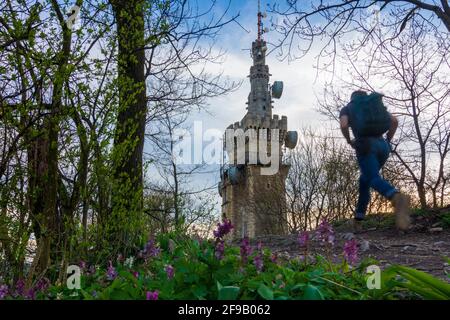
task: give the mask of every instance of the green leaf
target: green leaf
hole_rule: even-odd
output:
[[[223,288],[222,286],[218,293],[218,300],[236,300],[239,294],[240,290],[240,288],[235,286],[224,286]]]
[[[257,291],[260,296],[266,300],[273,300],[274,298],[273,291],[265,285],[264,284],[260,284]]]
[[[399,285],[397,286],[403,287],[414,293],[419,294],[422,298],[426,299],[435,300],[447,300],[448,298],[436,292],[429,288],[423,287],[418,286],[410,282],[406,283],[399,283]]]
[[[198,298],[196,299],[204,299],[205,295],[206,297],[208,293],[207,287],[203,285],[201,285],[194,287],[192,290],[193,294]]]
[[[315,286],[308,284],[305,289],[304,296],[303,294],[303,299],[308,300],[324,300],[324,297],[320,290]]]
[[[87,292],[84,290],[82,289],[80,290],[85,301],[86,300],[92,300],[95,298]]]
[[[114,290],[110,295],[110,299],[115,300],[128,300],[132,298],[127,291],[118,289],[120,290]]]
[[[450,299],[450,285],[431,275],[421,271],[411,268],[403,266],[393,266],[392,269],[397,271],[402,277],[410,281],[414,285],[421,287],[425,287],[428,291],[432,291],[434,292],[430,295],[434,296],[429,298],[436,299],[438,295],[446,299]]]

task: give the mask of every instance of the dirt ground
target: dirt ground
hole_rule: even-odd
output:
[[[419,270],[425,271],[437,277],[450,283],[450,278],[446,275],[450,273],[450,267],[445,257],[450,258],[450,230],[436,226],[435,219],[427,217],[413,217],[413,229],[405,233],[400,233],[392,226],[366,228],[362,233],[354,234],[345,227],[335,227],[336,242],[333,251],[333,259],[337,262],[342,260],[343,246],[346,240],[353,238],[357,240],[359,249],[358,255],[360,259],[370,257],[377,260],[382,268],[389,265],[398,264],[409,266]],[[265,236],[252,240],[253,245],[260,241],[264,245],[282,257],[293,258],[304,254],[297,244],[297,235],[288,235],[286,236]],[[317,241],[312,240],[310,252],[324,254],[324,247]]]

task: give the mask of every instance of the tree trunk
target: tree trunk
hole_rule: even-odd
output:
[[[123,1],[111,0],[117,25],[118,43],[118,82],[119,104],[114,144],[113,158],[112,214],[108,227],[117,250],[126,253],[138,239],[139,235],[140,219],[143,215],[143,181],[142,162],[144,141],[146,113],[147,109],[144,71],[145,67],[144,44],[144,0],[137,0]]]
[[[420,184],[417,187],[418,197],[419,195],[420,207],[423,209],[427,208],[426,192],[424,186]]]

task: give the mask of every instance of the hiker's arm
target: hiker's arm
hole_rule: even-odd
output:
[[[387,136],[387,140],[390,142],[394,136],[396,131],[398,127],[398,120],[395,116],[391,115],[391,124],[388,132],[386,138]]]
[[[349,120],[347,115],[342,115],[340,118],[340,125],[341,131],[346,140],[348,144],[352,145],[352,141],[350,137],[349,126]]]

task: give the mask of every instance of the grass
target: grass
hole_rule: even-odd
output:
[[[439,210],[433,209],[425,209],[417,208],[412,210],[411,216],[413,221],[418,219],[426,222],[427,226],[436,225],[445,229],[450,229],[450,208],[440,209]],[[368,214],[365,219],[362,223],[362,225],[365,230],[372,229],[383,230],[395,227],[395,214],[387,212],[389,213],[380,213]],[[343,219],[333,222],[333,226],[339,231],[347,231],[348,227],[347,223],[350,219]]]

